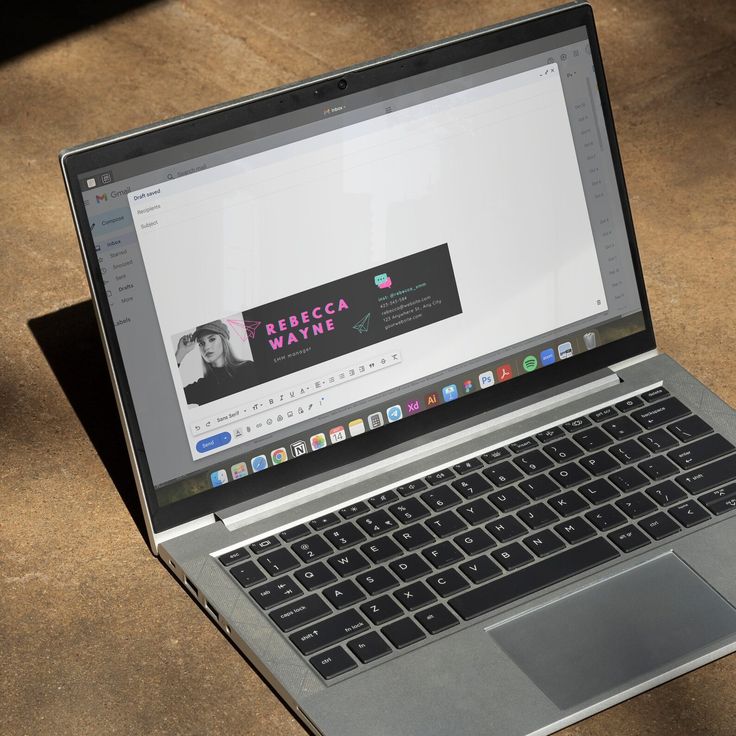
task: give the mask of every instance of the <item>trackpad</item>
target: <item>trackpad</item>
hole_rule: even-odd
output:
[[[616,689],[624,689],[717,648],[736,635],[736,610],[672,552],[488,630],[493,639],[539,688],[563,711]]]

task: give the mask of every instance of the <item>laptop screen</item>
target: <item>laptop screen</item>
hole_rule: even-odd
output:
[[[222,493],[222,486],[238,483],[246,498],[256,476],[311,454],[337,452],[336,446],[443,405],[489,391],[644,330],[646,326],[586,29],[581,27],[419,73],[335,98],[298,109],[80,174],[79,181],[151,477],[156,506],[163,508],[196,495]]]

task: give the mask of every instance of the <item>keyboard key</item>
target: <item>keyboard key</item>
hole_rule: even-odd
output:
[[[292,634],[288,637],[292,642],[304,655],[308,655],[349,638],[369,628],[367,621],[354,609],[350,609],[327,619],[311,624],[306,628]]]
[[[408,551],[412,551],[432,542],[435,541],[435,537],[422,524],[418,523],[402,529],[394,534],[393,538],[398,542]]]
[[[610,505],[606,505],[585,514],[586,519],[589,521],[601,531],[605,531],[626,522],[626,517],[617,509]]]
[[[495,542],[486,532],[481,529],[471,529],[455,537],[453,540],[467,555],[477,555],[495,546]]]
[[[640,428],[636,423],[626,416],[622,416],[605,422],[600,426],[616,440],[623,440],[633,436],[641,432]]]
[[[716,515],[720,515],[729,511],[736,507],[736,484],[732,484],[722,489],[708,492],[698,497],[698,500],[712,513]]]
[[[639,522],[640,527],[655,540],[660,540],[680,531],[680,526],[667,514],[663,512],[659,512]]]
[[[432,518],[425,522],[426,525],[437,537],[442,538],[452,535],[466,528],[465,522],[452,511],[447,511]]]
[[[566,488],[578,485],[590,479],[590,475],[577,464],[572,462],[565,465],[552,469],[549,473],[552,478],[564,488]]]
[[[563,537],[569,544],[577,544],[595,535],[595,529],[581,517],[577,517],[568,520],[554,527],[555,531]]]
[[[670,480],[669,480],[645,490],[648,495],[661,506],[666,506],[681,501],[686,498],[686,494]]]
[[[526,564],[533,560],[532,555],[517,542],[513,542],[505,547],[495,550],[490,554],[507,570],[513,570]]]
[[[253,561],[248,561],[230,569],[230,572],[237,581],[244,587],[248,587],[262,581],[267,580],[265,575],[257,566]]]
[[[460,475],[468,473],[483,467],[483,464],[479,458],[471,458],[453,466],[453,471]]]
[[[385,595],[361,605],[360,609],[371,621],[374,625],[380,625],[394,619],[403,614],[402,610],[396,602],[390,596]]]
[[[426,581],[436,593],[443,597],[447,597],[456,594],[469,587],[468,581],[459,574],[455,569],[450,569],[428,577]]]
[[[639,464],[637,467],[653,480],[659,480],[678,472],[678,468],[667,458],[660,455],[651,458]]]
[[[275,536],[270,536],[250,544],[250,549],[254,554],[259,554],[277,547],[281,544],[280,540]]]
[[[532,437],[528,437],[521,440],[513,442],[508,445],[509,449],[514,453],[520,453],[538,446],[538,442]]]
[[[488,495],[488,499],[503,513],[511,511],[526,505],[529,503],[529,499],[513,486],[502,490],[496,491]]]
[[[533,450],[516,457],[513,461],[518,467],[528,474],[538,473],[544,471],[553,466],[552,461],[539,450]]]
[[[583,454],[579,447],[566,437],[548,444],[542,449],[554,460],[559,463],[566,462],[574,459]]]
[[[355,662],[340,646],[323,653],[310,658],[310,663],[325,680],[332,679],[357,667]]]
[[[584,457],[578,461],[585,470],[595,476],[599,476],[610,472],[620,467],[620,463],[605,451],[598,452]]]
[[[325,597],[335,608],[339,610],[352,605],[364,599],[366,596],[352,580],[345,580],[321,591]]]
[[[309,528],[306,524],[299,524],[299,525],[292,527],[281,532],[279,536],[281,537],[284,542],[289,543],[293,542],[303,537],[308,536],[311,532]]]
[[[608,477],[622,492],[632,491],[648,485],[648,480],[637,468],[629,467],[615,472]]]
[[[321,537],[316,534],[293,545],[291,549],[305,562],[315,561],[333,552],[333,548]]]
[[[476,499],[456,509],[457,513],[470,525],[480,524],[499,515],[498,512],[484,499]]]
[[[329,513],[309,522],[310,526],[316,531],[319,531],[339,523],[340,519],[335,513]]]
[[[577,489],[586,500],[595,505],[601,504],[619,496],[619,491],[606,479],[601,478],[591,482],[584,484]]]
[[[258,561],[271,576],[276,576],[292,570],[298,567],[300,563],[291,553],[288,549],[282,548],[259,557]]]
[[[591,427],[573,435],[573,439],[586,451],[594,451],[604,447],[612,442],[611,437],[598,427]]]
[[[611,418],[617,416],[618,412],[612,406],[608,406],[594,412],[588,415],[591,420],[597,423],[603,422],[603,421]]]
[[[701,506],[691,500],[677,505],[668,510],[682,526],[689,528],[698,524],[702,523],[711,518],[707,511]]]
[[[635,440],[629,440],[609,448],[609,452],[620,462],[626,465],[646,458],[650,455],[647,450]]]
[[[524,544],[539,557],[544,557],[559,551],[565,547],[564,543],[551,530],[546,529],[528,537],[523,540]]]
[[[649,538],[639,529],[633,525],[629,525],[609,534],[608,537],[615,545],[624,552],[630,552],[647,545],[651,543]]]
[[[416,614],[417,621],[431,634],[437,634],[450,628],[458,624],[458,620],[446,606],[442,604],[438,604]]]
[[[676,398],[672,397],[660,402],[635,411],[631,413],[631,417],[646,429],[653,429],[668,423],[690,413],[690,410]]]
[[[324,537],[335,546],[338,550],[346,548],[354,545],[365,540],[365,536],[353,523],[349,522],[324,532]]]
[[[284,576],[252,589],[249,592],[254,601],[263,609],[267,609],[303,594],[303,590],[288,576]]]
[[[507,461],[504,461],[492,466],[483,471],[484,474],[494,485],[499,487],[507,485],[523,478],[522,474],[514,465]]]
[[[657,452],[669,449],[678,445],[677,440],[662,427],[642,435],[637,438],[650,452]]]
[[[580,430],[591,426],[592,424],[588,418],[584,417],[578,417],[562,424],[562,427],[567,431],[571,433],[576,432]]]
[[[641,398],[637,397],[632,397],[619,402],[614,405],[617,410],[624,413],[644,405],[644,403]]]
[[[396,599],[409,611],[414,611],[432,602],[436,601],[436,595],[422,582],[418,581],[397,590],[393,594]]]
[[[379,567],[364,573],[359,574],[355,579],[360,586],[371,596],[377,595],[391,589],[399,584],[395,577],[384,567]]]
[[[393,489],[371,497],[367,499],[369,503],[375,510],[398,500],[398,495]]]
[[[489,465],[497,462],[502,459],[510,456],[510,452],[504,447],[503,447],[484,453],[481,457],[482,461]]]
[[[552,498],[547,501],[550,505],[560,516],[565,517],[574,515],[589,508],[589,504],[575,491],[568,491]]]
[[[477,473],[472,474],[452,482],[452,487],[466,498],[470,498],[489,490],[491,487],[490,483]]]
[[[450,468],[446,468],[426,476],[425,479],[430,485],[434,486],[452,480],[455,476],[454,472]]]
[[[465,575],[474,583],[481,583],[498,576],[503,571],[487,556],[480,556],[459,565],[459,569]]]
[[[616,502],[616,506],[628,516],[633,519],[636,519],[653,512],[657,510],[656,505],[646,496],[640,492],[636,492],[624,497]]]
[[[426,638],[416,623],[409,618],[403,618],[384,627],[381,630],[384,635],[397,649],[404,648],[425,638]]]
[[[727,454],[734,450],[734,446],[720,434],[712,434],[667,453],[667,456],[685,470],[705,463]]]
[[[435,511],[439,511],[459,504],[462,500],[460,496],[451,490],[449,486],[443,485],[422,493],[420,497],[425,504]]]
[[[409,496],[414,493],[427,487],[426,483],[420,479],[415,480],[400,486],[396,488],[397,492],[404,497]]]
[[[399,527],[399,523],[384,510],[380,509],[356,520],[356,522],[361,529],[370,536],[373,537]]]
[[[229,566],[239,561],[246,559],[250,556],[245,547],[242,547],[232,550],[219,556],[218,559],[224,566]]]
[[[461,594],[450,600],[449,604],[462,619],[467,620],[486,613],[586,571],[617,557],[618,553],[609,542],[601,538],[596,538],[547,558],[527,568],[492,581]]]
[[[427,548],[422,553],[425,558],[437,569],[450,565],[464,558],[457,548],[448,541],[445,541]]]
[[[283,632],[288,632],[314,621],[331,612],[331,608],[318,595],[314,594],[273,611],[268,615]]]
[[[705,466],[701,467],[690,472],[677,477],[676,481],[690,493],[696,494],[730,482],[736,479],[736,455],[732,455]]]
[[[415,553],[389,563],[391,570],[404,582],[409,582],[430,573],[431,569],[427,563]]]
[[[560,490],[559,485],[546,475],[538,475],[518,483],[518,487],[527,495],[534,500],[539,500]]]
[[[553,427],[538,433],[535,436],[540,442],[545,443],[557,439],[564,437],[564,431],[562,427],[558,426],[557,427]]]
[[[325,585],[333,582],[337,579],[334,573],[321,562],[318,562],[314,564],[296,571],[294,575],[299,582],[308,590],[314,590]]]
[[[391,650],[389,646],[381,636],[376,632],[371,632],[363,636],[348,642],[348,647],[355,656],[363,663],[368,663],[388,654]]]
[[[403,552],[393,539],[385,537],[362,545],[360,549],[373,563],[381,563],[399,555]]]
[[[406,524],[429,516],[430,512],[417,498],[408,498],[398,503],[388,507],[388,510],[401,522]]]
[[[338,512],[341,517],[345,519],[350,519],[358,515],[368,512],[369,508],[365,502],[360,501],[338,510]]]
[[[653,402],[666,397],[670,395],[668,390],[663,387],[659,387],[641,394],[641,396],[645,401],[649,402]]]
[[[693,415],[677,421],[666,428],[679,439],[684,442],[688,442],[712,431],[712,427],[698,416]]]
[[[548,506],[540,503],[522,510],[517,513],[517,517],[526,524],[530,529],[535,530],[548,525],[560,519]]]
[[[339,554],[327,559],[327,563],[342,577],[346,577],[354,574],[369,567],[369,562],[357,549],[348,549]]]
[[[506,516],[496,521],[486,524],[485,528],[495,537],[498,542],[503,543],[510,541],[526,533],[527,529],[513,516]]]

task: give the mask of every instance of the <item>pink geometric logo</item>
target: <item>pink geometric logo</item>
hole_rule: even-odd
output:
[[[260,321],[237,320],[233,319],[227,319],[227,323],[244,343],[248,339],[255,339],[256,330],[261,323]]]

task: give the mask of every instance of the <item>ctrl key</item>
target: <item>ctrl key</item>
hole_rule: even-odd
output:
[[[356,663],[345,651],[342,647],[338,646],[323,653],[310,658],[309,662],[318,672],[324,679],[328,680],[345,673],[357,667]]]

